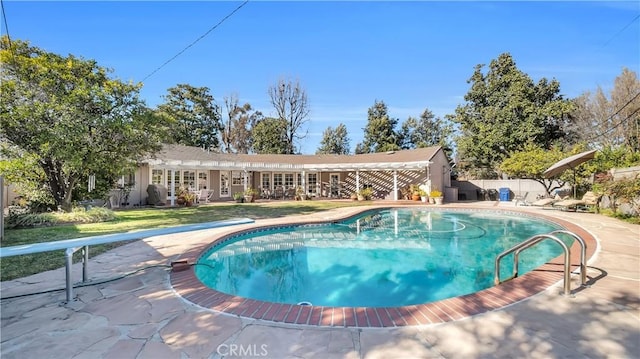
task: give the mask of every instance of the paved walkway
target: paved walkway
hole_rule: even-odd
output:
[[[435,325],[384,329],[302,327],[241,318],[213,312],[194,306],[176,295],[169,284],[167,267],[150,268],[122,279],[77,289],[78,300],[66,306],[60,305],[65,298],[64,291],[6,299],[1,302],[0,353],[1,358],[252,358],[467,358],[640,358],[640,227],[599,215],[521,207],[529,211],[538,211],[576,223],[591,232],[600,242],[599,250],[589,263],[588,276],[596,281],[592,287],[578,291],[573,299],[559,295],[561,283],[536,296],[505,308],[453,322]],[[192,246],[208,242],[212,233],[228,232],[229,228],[210,230],[150,238],[121,246],[90,261],[90,276],[95,282],[150,265],[166,265]],[[0,283],[3,297],[64,287],[64,269]],[[340,209],[306,217],[314,219],[331,219],[353,209]],[[256,221],[259,224],[275,223],[284,219]],[[80,266],[76,265],[74,279],[81,278]]]

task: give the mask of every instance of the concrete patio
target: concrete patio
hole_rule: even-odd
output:
[[[183,300],[170,287],[167,264],[191,247],[209,242],[212,235],[242,228],[248,225],[155,237],[122,246],[90,260],[90,277],[93,282],[108,279],[151,265],[160,266],[143,270],[125,278],[76,289],[78,300],[63,306],[65,291],[58,291],[1,300],[1,358],[267,358],[583,358],[640,358],[640,226],[596,214],[567,212],[520,206],[519,210],[538,212],[573,222],[588,230],[599,242],[599,249],[589,263],[588,276],[595,281],[592,287],[579,289],[573,298],[559,295],[561,283],[531,298],[498,310],[443,324],[396,328],[375,329],[296,326],[236,317],[203,309]],[[64,269],[60,269],[1,283],[2,298],[64,287]],[[513,203],[476,202],[457,206],[514,209]],[[353,207],[306,216],[310,219],[329,219],[341,217]],[[256,221],[257,224],[287,223],[287,218]],[[74,279],[81,279],[81,266],[76,264]],[[577,276],[573,275],[572,289],[577,287]]]

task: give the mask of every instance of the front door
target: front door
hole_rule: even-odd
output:
[[[330,189],[329,196],[333,198],[338,198],[340,197],[339,178],[339,174],[337,173],[331,173],[330,175],[330,179],[329,183],[330,185]]]
[[[220,171],[220,197],[229,197],[230,195],[230,180],[229,171]]]

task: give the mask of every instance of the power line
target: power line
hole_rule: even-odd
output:
[[[640,18],[640,14],[639,14],[633,19],[625,26],[615,34],[608,40],[603,45],[603,47],[605,47],[614,39],[620,34],[628,28],[632,24],[637,20]]]
[[[617,128],[633,117],[633,115],[640,111],[640,106],[638,108],[622,120],[617,123],[601,133],[593,136],[587,139],[587,142],[594,140],[598,137],[605,135]],[[630,104],[637,98],[640,96],[640,92],[639,92],[613,114],[607,118],[606,122],[611,120],[625,108]]]
[[[5,11],[5,6],[3,0],[0,0],[0,5],[2,9],[2,13],[3,21],[5,26],[7,38],[8,38],[9,45],[11,48],[11,39],[9,33],[8,24]]]
[[[187,50],[205,37],[238,11],[250,1],[246,0],[221,20],[202,35],[179,52],[175,55],[169,59],[142,79],[142,83],[161,69],[179,56]]]

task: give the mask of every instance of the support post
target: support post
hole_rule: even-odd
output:
[[[87,283],[88,279],[88,272],[89,252],[89,246],[87,245],[85,246],[84,246],[82,251],[83,257],[83,266],[82,281]]]
[[[396,201],[398,200],[398,175],[397,170],[394,170],[393,173],[393,189],[394,197],[393,195],[394,201]]]
[[[170,171],[171,177],[170,187],[172,196],[171,197],[171,205],[172,207],[175,206],[176,193],[175,182],[175,169],[173,169]]]
[[[72,271],[72,262],[74,250],[73,248],[67,248],[65,251],[65,258],[66,280],[66,302],[69,303],[73,300],[73,294]]]

